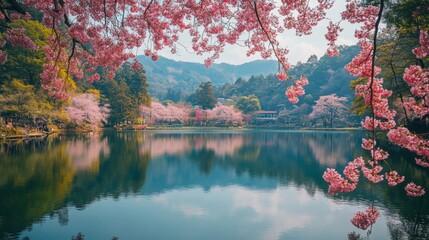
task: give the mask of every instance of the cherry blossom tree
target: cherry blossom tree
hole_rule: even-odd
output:
[[[183,124],[187,122],[189,117],[190,111],[189,107],[184,105],[179,105],[169,104],[166,106],[159,102],[153,101],[152,102],[150,107],[144,106],[140,106],[140,113],[147,124],[153,124],[165,123],[169,124],[174,123],[178,123]]]
[[[243,123],[243,117],[241,112],[237,110],[232,106],[226,106],[221,104],[217,104],[216,107],[210,110],[206,110],[207,118],[207,119],[211,121],[216,125],[221,125],[228,126],[233,125],[235,126],[244,124]]]
[[[332,7],[334,0],[324,0],[312,1],[311,5],[306,1],[298,0],[294,1],[286,0],[277,1],[267,0],[207,0],[203,1],[187,0],[166,1],[158,0],[132,0],[74,1],[52,0],[7,0],[0,5],[0,26],[6,28],[6,40],[0,41],[0,47],[7,43],[34,49],[34,43],[27,37],[23,29],[9,29],[10,23],[17,19],[31,19],[30,6],[42,13],[43,23],[54,31],[50,45],[43,47],[46,54],[44,70],[41,75],[44,88],[61,99],[67,96],[63,81],[57,74],[61,66],[66,64],[69,72],[77,78],[85,78],[89,81],[99,80],[99,75],[93,72],[98,65],[105,68],[111,78],[115,70],[125,61],[136,56],[132,50],[143,46],[145,55],[157,61],[160,49],[169,48],[174,54],[179,44],[182,33],[187,32],[192,38],[191,49],[197,54],[210,53],[205,62],[206,66],[210,66],[212,62],[220,56],[225,46],[244,42],[249,56],[258,53],[264,58],[275,56],[279,61],[279,80],[287,80],[287,72],[291,67],[286,55],[289,51],[277,40],[278,34],[287,29],[295,30],[297,35],[308,35],[319,22],[325,19],[326,11]],[[294,102],[303,92],[302,85],[304,81],[300,81],[288,89],[288,95]],[[330,28],[330,52],[337,51],[334,43],[337,29],[333,24]],[[5,52],[0,50],[0,64],[8,60]],[[135,67],[139,67],[137,61],[135,61]]]
[[[341,119],[347,111],[347,107],[343,104],[348,101],[346,97],[337,97],[335,93],[330,95],[322,96],[316,101],[312,111],[309,116],[312,119],[322,119],[324,125],[329,124],[329,127],[333,127],[334,120],[341,120]]]
[[[102,123],[107,123],[107,119],[110,111],[107,106],[100,106],[99,101],[95,95],[86,93],[87,94],[78,95],[72,98],[72,102],[71,106],[67,107],[66,110],[70,117],[71,121],[79,127],[86,129],[94,130],[98,128]]]

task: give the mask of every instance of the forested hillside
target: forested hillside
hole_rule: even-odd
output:
[[[301,97],[298,106],[305,104],[313,105],[315,100],[322,96],[335,93],[339,96],[346,97],[349,99],[353,99],[353,94],[350,88],[350,81],[355,79],[344,70],[344,66],[352,59],[359,50],[358,46],[352,46],[348,47],[342,47],[340,56],[336,57],[329,57],[326,55],[319,59],[315,56],[310,57],[306,63],[301,63],[292,68],[290,72],[290,79],[297,80],[302,76],[306,76],[311,84],[305,87],[305,95]],[[242,78],[237,79],[234,84],[226,84],[216,89],[215,96],[222,98],[232,98],[254,94],[260,99],[262,109],[267,110],[279,110],[285,108],[287,109],[293,106],[288,100],[285,94],[286,86],[290,85],[292,81],[280,82],[274,74],[265,76],[261,75],[253,76],[248,79]]]
[[[196,90],[201,82],[211,81],[216,88],[216,97],[230,98],[236,96],[255,94],[261,99],[261,103],[264,109],[276,109],[279,104],[291,105],[285,96],[285,90],[287,85],[278,81],[275,75],[278,69],[278,65],[276,61],[270,60],[259,60],[239,65],[224,64],[212,64],[210,68],[206,68],[204,64],[187,62],[176,61],[162,57],[156,61],[152,61],[149,57],[143,56],[137,56],[138,60],[145,67],[150,94],[158,99],[163,100],[184,101],[189,94]],[[335,93],[340,96],[353,97],[348,83],[353,79],[343,68],[353,58],[360,49],[356,46],[340,48],[341,54],[337,57],[329,57],[326,55],[319,59],[315,56],[310,57],[306,63],[299,63],[288,72],[293,80],[297,79],[302,75],[307,77],[311,84],[305,87],[306,92],[306,96],[302,98],[300,103],[314,103],[318,96],[327,95]]]
[[[148,57],[143,56],[136,57],[145,68],[149,85],[149,91],[151,95],[161,100],[171,99],[173,95],[180,95],[182,100],[192,92],[196,90],[201,82],[211,81],[214,86],[220,86],[229,83],[233,83],[237,78],[242,77],[250,78],[253,75],[265,75],[277,73],[277,62],[272,60],[264,61],[260,60],[238,65],[224,64],[226,63],[216,64],[212,64],[210,68],[206,68],[204,64],[187,62],[176,61],[162,57],[155,61]]]

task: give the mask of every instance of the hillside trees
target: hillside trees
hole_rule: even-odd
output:
[[[68,121],[68,117],[64,112],[65,103],[60,101],[56,102],[52,102],[50,98],[40,92],[40,90],[36,90],[33,85],[25,84],[20,80],[14,80],[1,86],[0,91],[1,107],[0,114],[7,122],[11,122],[14,126],[18,125],[22,127],[33,128],[42,128],[53,121],[66,122]]]
[[[247,114],[252,113],[252,112],[261,110],[261,106],[258,97],[254,95],[250,95],[248,96],[240,96],[235,102],[235,107],[241,111],[245,114]]]
[[[95,88],[100,90],[104,98],[104,102],[109,104],[111,110],[108,121],[112,125],[130,122],[134,123],[138,122],[139,114],[139,106],[147,106],[151,104],[151,98],[148,92],[148,87],[144,69],[141,67],[136,69],[132,67],[132,64],[128,63],[124,63],[118,71],[113,80],[109,80],[105,73],[101,72],[101,80],[93,84]]]
[[[14,46],[11,44],[6,44],[3,49],[3,50],[7,56],[7,60],[4,64],[0,64],[0,84],[3,84],[14,79],[20,79],[23,83],[38,86],[40,86],[40,75],[43,69],[44,57],[45,55],[43,49],[48,43],[48,38],[53,34],[52,30],[43,25],[37,21],[33,21],[15,20],[10,25],[16,28],[24,29],[27,36],[33,41],[35,45],[34,49],[30,49],[18,46]],[[5,39],[3,39],[0,34],[0,41]]]
[[[188,100],[194,105],[198,105],[199,106],[203,109],[210,109],[214,108],[217,102],[217,100],[214,95],[214,89],[212,84],[209,80],[208,82],[202,82],[197,90],[189,96]]]

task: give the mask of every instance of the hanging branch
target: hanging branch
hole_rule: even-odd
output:
[[[288,68],[288,67],[284,65],[283,61],[280,61],[281,58],[278,55],[277,49],[270,35],[264,27],[262,22],[257,8],[257,4],[255,0],[253,3],[254,10],[257,18],[257,20],[260,26],[267,38],[273,50],[276,57],[279,61],[279,62],[285,70],[286,69]]]
[[[375,140],[375,115],[373,103],[373,86],[375,71],[375,63],[377,47],[377,36],[379,28],[379,24],[380,24],[384,7],[384,0],[380,0],[380,6],[377,18],[375,25],[375,27],[373,39],[373,48],[372,53],[373,51],[371,66],[371,77],[369,89],[370,93],[370,103],[371,109],[372,121],[373,127],[372,132],[374,140]]]

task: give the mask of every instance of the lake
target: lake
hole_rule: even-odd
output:
[[[89,135],[62,135],[45,139],[0,144],[0,239],[71,239],[81,233],[86,240],[99,239],[191,239],[347,239],[352,236],[366,237],[369,233],[353,226],[350,221],[356,211],[364,211],[368,205],[374,203],[382,213],[369,234],[369,239],[429,239],[429,193],[421,198],[408,198],[403,188],[407,180],[399,186],[392,188],[385,182],[372,186],[364,178],[353,193],[331,196],[327,194],[328,184],[321,179],[323,173],[329,166],[341,171],[347,162],[364,153],[360,146],[364,133],[359,131],[332,131],[228,130],[176,130],[170,131],[117,132],[113,131]],[[392,154],[390,164],[404,175],[411,176],[413,181],[424,186],[428,193],[429,181],[429,170],[415,166],[413,158],[404,153],[397,151]]]

